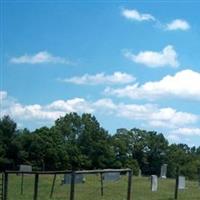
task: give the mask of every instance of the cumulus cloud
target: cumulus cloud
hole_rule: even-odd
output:
[[[92,113],[94,111],[92,107],[91,107],[89,102],[82,98],[73,98],[75,99],[70,99],[65,101],[63,100],[59,100],[55,101],[50,104],[46,106],[46,108],[53,111],[58,110],[56,111],[61,111],[65,113],[74,112],[87,112]]]
[[[172,135],[181,136],[200,136],[200,128],[196,128],[192,127],[193,128],[189,127],[185,127],[183,128],[179,128],[172,131],[171,132]]]
[[[141,99],[145,98],[146,99],[153,100],[164,97],[172,97],[186,99],[196,100],[200,101],[200,73],[187,69],[188,70],[183,70],[176,73],[174,76],[168,75],[159,81],[149,82],[144,83],[146,84],[140,85],[136,83],[132,85],[127,85],[126,87],[113,89],[115,88],[113,88],[107,87],[104,92],[109,95],[115,95],[119,97],[128,97],[134,99]]]
[[[166,25],[165,29],[169,31],[173,31],[178,30],[186,31],[186,30],[190,29],[190,26],[188,22],[182,19],[176,19]]]
[[[7,92],[5,91],[0,91],[0,100],[2,100],[6,98],[7,96]]]
[[[122,12],[122,16],[123,16],[128,19],[130,20],[139,21],[148,21],[153,20],[153,21],[155,20],[154,16],[150,15],[152,14],[141,13],[138,11],[134,9],[123,9]]]
[[[155,126],[162,127],[175,127],[180,126],[186,124],[192,124],[197,122],[199,117],[193,114],[185,112],[179,112],[174,109],[167,107],[169,108],[163,108],[159,109],[156,113],[155,111],[151,114],[150,121],[150,125]]]
[[[190,113],[183,112],[179,112],[172,108],[159,108],[158,106],[150,104],[139,105],[137,104],[121,104],[118,106],[118,110],[117,114],[118,116],[128,118],[128,119],[141,120],[143,121],[151,127],[157,127],[170,128],[179,127],[180,125],[191,124],[196,123],[198,120],[198,116],[195,115]]]
[[[62,80],[60,81],[67,82],[80,85],[90,85],[107,84],[125,84],[130,83],[135,81],[135,77],[129,74],[120,72],[115,72],[111,75],[105,75],[104,73],[100,73],[93,75],[85,74],[82,76],[77,76],[69,78],[64,79],[60,79]]]
[[[170,133],[167,137],[167,139],[173,142],[180,142],[181,140],[181,138],[179,136],[171,134]]]
[[[13,103],[6,104],[7,99],[4,99],[3,102],[4,106],[2,108],[1,116],[5,115],[9,115],[19,122],[23,123],[27,121],[34,123],[39,122],[51,123],[59,117],[71,112],[84,113],[84,112],[96,114],[96,113],[100,113],[104,115],[109,115],[130,120],[135,120],[139,122],[144,123],[149,127],[153,127],[178,128],[182,127],[182,126],[194,124],[198,122],[199,118],[198,116],[191,113],[183,112],[178,111],[172,108],[160,108],[159,106],[152,104],[135,104],[115,103],[110,99],[100,99],[96,101],[89,101],[85,99],[81,98],[75,98],[67,100],[60,100],[54,101],[46,105],[32,104],[34,105],[24,105],[16,101],[11,102]]]
[[[36,54],[32,55],[25,54],[25,55],[17,57],[14,57],[10,59],[10,62],[14,64],[37,64],[48,63],[52,63],[57,64],[55,63],[62,64],[68,64],[72,63],[68,60],[64,58],[58,56],[54,56],[48,52],[46,51],[41,51]]]
[[[20,103],[13,98],[9,96],[8,96],[3,95],[6,97],[2,99],[1,112],[1,117],[5,115],[9,115],[18,121],[33,121],[31,122],[37,121],[52,122],[61,116],[63,116],[67,113],[72,112],[87,112],[92,113],[94,109],[92,109],[87,101],[81,98],[76,98],[64,101],[65,100],[58,100],[46,105],[33,104],[29,105],[24,105]],[[0,91],[0,94],[4,94],[4,91]]]
[[[152,68],[162,67],[167,66],[173,67],[177,67],[179,66],[179,62],[177,59],[178,56],[172,45],[167,45],[161,52],[149,51],[142,51],[137,54],[134,54],[129,50],[124,51],[124,56],[130,60],[136,63],[142,64]]]

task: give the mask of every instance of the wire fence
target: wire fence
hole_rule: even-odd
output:
[[[130,169],[110,169],[108,170],[98,170],[80,171],[46,172],[30,172],[8,171],[4,173],[5,178],[3,187],[4,189],[3,200],[45,200],[49,199],[58,200],[100,200],[131,200],[131,191],[132,173]]]
[[[150,177],[138,176],[132,176],[131,169],[109,170],[99,170],[79,171],[45,172],[23,172],[16,171],[14,172],[8,171],[3,174],[2,200],[45,200],[49,199],[56,200],[171,200],[175,199],[182,200],[200,200],[200,169],[197,173],[194,179],[188,179],[184,174],[180,168],[177,168],[176,174],[176,178],[162,178],[154,176]],[[153,178],[157,178],[154,181]]]

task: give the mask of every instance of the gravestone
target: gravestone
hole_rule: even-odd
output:
[[[142,175],[141,169],[139,169],[138,176],[141,177]]]
[[[20,165],[19,167],[19,171],[22,172],[32,172],[32,166],[28,165]]]
[[[160,176],[162,178],[166,178],[167,170],[167,164],[163,164],[161,167]]]
[[[158,188],[158,179],[157,175],[151,175],[151,190],[152,192],[156,192]]]
[[[120,173],[118,172],[107,172],[103,173],[103,180],[106,181],[116,181],[120,179]]]
[[[85,182],[85,178],[84,178],[83,174],[76,174],[75,177],[75,184],[85,183],[83,182]],[[66,174],[64,175],[63,184],[71,184],[71,174]]]
[[[185,177],[183,176],[179,176],[179,183],[178,181],[179,185],[178,183],[178,189],[185,189]]]

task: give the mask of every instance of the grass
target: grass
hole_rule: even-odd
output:
[[[127,192],[127,176],[122,176],[119,181],[111,182],[104,182],[104,197],[101,196],[101,190],[100,177],[96,175],[87,175],[85,184],[75,184],[75,200],[126,200]],[[132,200],[172,200],[174,196],[175,179],[159,179],[158,190],[157,192],[151,192],[150,187],[150,182],[149,178],[145,177],[140,178],[138,177],[133,177],[132,186]],[[8,192],[8,200],[33,200],[34,180],[34,176],[30,175],[24,176],[24,194],[22,195],[20,194],[21,188],[21,176],[9,175]],[[191,181],[186,181],[186,189],[181,191],[179,189],[179,200],[200,200],[200,188],[197,182]],[[51,187],[53,179],[53,176],[47,175],[41,175],[39,178],[39,183],[38,200],[50,200],[50,195]],[[54,194],[52,200],[69,200],[70,186],[68,185],[61,185],[61,183],[63,176],[57,176]]]

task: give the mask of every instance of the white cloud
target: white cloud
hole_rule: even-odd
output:
[[[195,115],[190,113],[184,112],[179,112],[174,109],[170,108],[162,108],[155,112],[154,110],[150,116],[150,124],[153,126],[162,127],[172,127],[170,128],[181,126],[187,124],[192,124],[197,122],[199,118]]]
[[[183,128],[179,128],[172,131],[171,130],[171,134],[175,135],[184,136],[200,136],[200,128],[195,128],[185,127]]]
[[[1,101],[7,97],[7,92],[5,91],[0,91],[0,101]]]
[[[100,99],[96,101],[89,101],[82,98],[74,98],[65,101],[63,100],[58,100],[46,105],[32,104],[34,105],[23,105],[16,101],[6,103],[7,99],[3,99],[3,104],[1,116],[5,115],[9,115],[13,118],[18,122],[24,124],[27,122],[35,123],[39,123],[43,122],[47,124],[51,123],[55,120],[61,116],[63,116],[67,113],[72,112],[82,113],[86,112],[95,114],[110,115],[114,117],[123,118],[130,120],[134,120],[149,127],[166,128],[177,129],[184,126],[194,124],[198,122],[199,116],[195,115],[191,113],[183,112],[178,111],[172,108],[160,108],[159,106],[152,104],[133,104],[115,103],[110,99]]]
[[[122,11],[122,15],[126,18],[130,20],[141,21],[146,21],[155,20],[155,19],[151,14],[141,13],[139,11],[132,9],[133,10],[127,9],[123,9]]]
[[[9,97],[2,99],[1,117],[4,115],[9,115],[15,119],[17,120],[24,121],[41,121],[52,122],[61,116],[63,116],[67,113],[72,112],[79,112],[77,113],[87,112],[92,113],[93,111],[92,107],[90,106],[89,102],[88,102],[81,98],[76,98],[65,101],[63,100],[58,100],[46,105],[32,104],[34,105],[23,105],[12,98]]]
[[[62,64],[68,64],[72,63],[68,60],[64,58],[58,56],[54,56],[48,52],[46,51],[41,51],[34,55],[30,55],[26,54],[22,56],[18,57],[14,57],[10,59],[10,62],[16,64],[37,64],[48,63],[52,63],[57,64],[55,63]]]
[[[53,111],[57,110],[61,111],[65,113],[74,112],[87,112],[91,113],[93,112],[93,108],[90,105],[85,99],[81,98],[73,98],[75,99],[70,99],[65,101],[63,100],[59,100],[55,101],[52,103],[46,106],[46,108],[51,110]]]
[[[111,110],[116,110],[117,109],[117,105],[115,105],[111,99],[102,99],[98,100],[95,102],[93,104],[95,108],[103,108]]]
[[[150,104],[139,105],[137,104],[120,104],[118,107],[117,115],[121,117],[124,117],[130,119],[138,120],[142,120],[146,122],[150,127],[158,127],[171,128],[178,127],[181,125],[189,124],[193,124],[197,122],[199,118],[195,115],[190,113],[183,112],[179,112],[174,109],[170,108],[159,108],[158,106]]]
[[[35,120],[43,120],[48,122],[49,121],[53,121],[57,119],[59,117],[64,115],[64,112],[60,111],[55,111],[53,112],[49,110],[47,110],[40,105],[37,104],[33,105],[23,105],[19,103],[13,103],[12,106],[9,107],[3,110],[3,115],[8,114],[15,119],[24,121],[30,120],[34,121]]]
[[[77,76],[69,78],[67,78],[60,81],[81,85],[85,84],[86,85],[90,85],[107,84],[125,84],[130,83],[136,80],[135,79],[132,75],[125,73],[119,72],[115,72],[111,75],[106,75],[103,73],[99,73],[95,75],[91,75],[87,74],[84,75],[79,77]]]
[[[187,69],[188,70],[184,70],[177,72],[174,76],[168,75],[166,76],[162,79],[160,81],[148,82],[142,85],[140,85],[137,83],[133,85],[129,85],[123,88],[119,88],[115,89],[108,87],[105,89],[105,93],[109,95],[115,95],[119,97],[128,97],[134,99],[141,99],[145,98],[146,99],[153,100],[164,97],[173,97],[187,99],[196,100],[200,101],[200,73]]]
[[[166,25],[165,29],[171,31],[180,30],[185,31],[191,28],[190,27],[190,26],[188,22],[184,20],[180,19],[176,19]]]
[[[167,139],[173,142],[180,142],[181,140],[181,138],[180,137],[176,135],[171,134],[167,136]]]
[[[134,54],[129,50],[124,51],[124,56],[132,61],[136,63],[143,64],[149,67],[155,68],[158,67],[162,67],[166,66],[177,67],[179,66],[179,61],[178,63],[177,56],[178,58],[176,51],[175,51],[173,46],[169,45],[167,45],[161,52],[149,51],[144,51],[140,52],[136,55]]]

